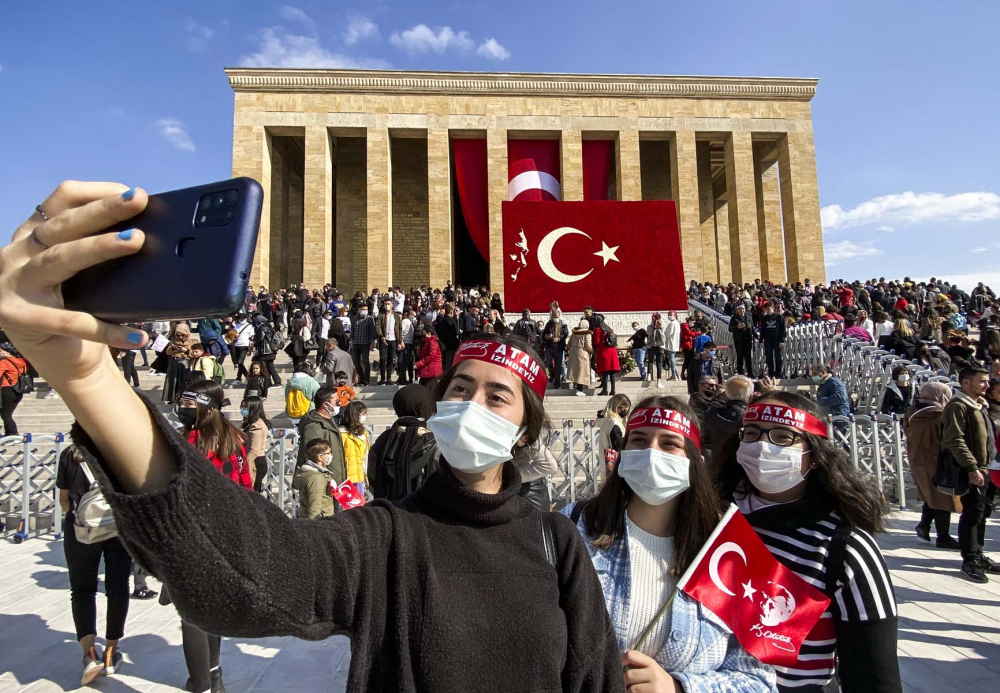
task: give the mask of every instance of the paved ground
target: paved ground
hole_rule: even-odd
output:
[[[918,514],[904,511],[893,515],[890,531],[879,539],[892,573],[900,612],[899,653],[905,691],[923,692],[957,690],[969,693],[996,691],[1000,668],[1000,578],[982,587],[958,578],[958,553],[938,550],[916,538],[912,530]],[[66,570],[61,543],[44,539],[31,539],[20,545],[0,541],[0,685],[0,692],[29,691],[35,693],[78,690],[81,653],[74,639]],[[229,693],[285,691],[343,691],[346,683],[350,649],[346,637],[316,643],[280,638],[252,641],[224,640],[222,662]],[[127,663],[122,675],[98,680],[94,688],[115,693],[181,691],[186,678],[178,618],[173,608],[153,601],[132,603],[123,650]],[[1000,560],[1000,522],[990,521],[987,548]]]

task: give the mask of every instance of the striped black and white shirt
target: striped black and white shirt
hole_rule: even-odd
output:
[[[840,576],[827,587],[831,548],[841,517],[834,511],[817,513],[802,525],[801,501],[782,505],[769,505],[752,494],[734,500],[770,551],[779,561],[799,576],[831,597],[830,605],[803,643],[798,661],[794,667],[776,667],[779,689],[798,692],[820,691],[835,678],[839,654],[841,690],[847,693],[855,690],[874,691],[900,691],[896,645],[897,611],[889,570],[875,541],[867,532],[857,529],[844,533],[843,568],[835,572]],[[851,680],[867,681],[864,688],[848,687]]]

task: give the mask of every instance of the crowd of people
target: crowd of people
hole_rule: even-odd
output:
[[[80,184],[71,201],[62,187],[39,207],[48,213],[33,214],[0,252],[0,323],[5,327],[2,389],[27,387],[35,371],[62,397],[78,421],[59,473],[66,513],[66,555],[85,683],[120,670],[132,565],[162,581],[161,599],[179,610],[190,691],[222,691],[221,638],[293,635],[313,640],[344,633],[352,637],[351,690],[772,691],[900,691],[896,648],[897,610],[890,575],[874,536],[886,526],[885,501],[828,434],[826,422],[844,398],[827,368],[814,369],[817,397],[781,390],[781,347],[789,322],[817,319],[850,336],[866,332],[874,340],[940,335],[943,351],[969,327],[955,314],[977,315],[984,352],[948,362],[959,378],[959,393],[932,382],[910,396],[896,379],[912,445],[940,446],[970,487],[958,502],[932,494],[926,474],[915,472],[925,507],[916,535],[928,541],[933,522],[939,547],[954,550],[947,515],[958,511],[963,576],[980,584],[1000,570],[983,552],[986,516],[993,503],[997,442],[990,374],[994,298],[985,288],[967,297],[940,282],[727,287],[691,285],[692,297],[729,314],[738,373],[726,380],[708,322],[700,313],[655,315],[624,340],[590,307],[576,326],[565,324],[557,304],[543,324],[526,312],[509,323],[499,296],[480,288],[357,293],[348,304],[336,289],[248,290],[244,313],[188,323],[92,327],[94,322],[66,320],[57,288],[68,272],[71,253],[41,255],[141,210],[146,194],[106,184]],[[732,502],[776,559],[831,600],[790,667],[768,665],[750,654],[731,630],[704,606],[675,588]],[[582,392],[596,379],[609,399],[599,425],[603,467],[597,495],[551,513],[551,501],[537,492],[559,467],[547,449],[545,397],[565,382]],[[296,413],[300,441],[293,481],[300,517],[294,520],[261,495],[268,390],[283,385],[273,360],[284,349],[294,363],[284,387],[286,411]],[[135,354],[152,345],[180,431],[131,385]],[[393,382],[396,422],[372,441],[354,388]],[[635,403],[614,389],[628,355],[652,389]],[[107,562],[108,614],[103,652],[96,641],[96,565]],[[226,355],[232,357],[236,386],[243,388],[240,426],[225,418]],[[754,382],[746,346],[764,340],[770,377]],[[656,393],[664,373],[688,382],[688,399]],[[77,532],[95,513],[113,520],[113,536]],[[346,483],[369,503],[345,508],[337,491]],[[108,357],[108,347],[130,354],[124,379]],[[66,211],[88,203],[98,206],[86,222]],[[117,247],[137,251],[142,237],[128,236]],[[372,381],[370,354],[378,352],[377,382]],[[25,290],[21,274],[29,271],[36,290]],[[74,257],[72,268],[104,256]]]

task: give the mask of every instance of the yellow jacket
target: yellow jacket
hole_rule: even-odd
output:
[[[370,446],[367,431],[362,437],[356,436],[341,428],[340,433],[344,450],[348,480],[353,483],[366,483],[366,462]]]

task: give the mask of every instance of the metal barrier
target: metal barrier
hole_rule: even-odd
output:
[[[65,442],[64,433],[51,434],[30,434],[0,438],[0,519],[3,523],[2,536],[12,536],[14,542],[19,543],[30,536],[49,531],[54,532],[56,539],[61,538],[61,509],[55,484],[58,460]]]

